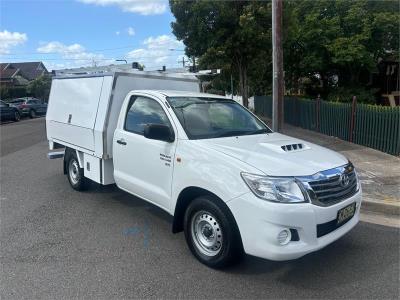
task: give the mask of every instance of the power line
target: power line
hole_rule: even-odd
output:
[[[87,58],[62,58],[64,57],[58,58],[43,58],[27,57],[29,58],[23,57],[11,57],[1,56],[0,54],[0,59],[16,59],[16,60],[20,59],[29,60],[33,59],[48,60],[94,60],[92,59],[99,60],[115,60],[115,58],[97,58],[93,57]],[[129,57],[125,57],[127,56],[122,57],[123,59],[132,60],[139,60],[155,58],[162,57],[175,57],[178,55],[155,55],[157,56],[153,56],[133,57],[135,58]]]
[[[7,58],[7,57],[4,59],[12,59],[19,60],[23,59],[27,60],[38,59],[42,61],[91,61],[94,59],[99,61],[116,60],[113,58],[93,58],[95,57],[89,58],[26,58]],[[0,57],[0,59],[3,58],[5,57]]]
[[[131,46],[127,46],[112,48],[99,49],[91,50],[86,49],[83,51],[88,52],[99,52],[115,50],[131,48],[134,48],[134,46],[130,45]],[[22,52],[18,53],[8,54],[6,55],[34,55],[53,54],[60,54],[60,53],[55,51],[55,52],[40,53],[36,52]],[[66,52],[72,54],[76,52],[72,51],[68,51]]]

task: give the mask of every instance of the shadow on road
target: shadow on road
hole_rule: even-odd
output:
[[[109,194],[112,199],[127,207],[136,208],[140,207],[151,213],[153,215],[165,221],[171,222],[172,227],[172,217],[165,211],[157,206],[150,203],[140,198],[130,194],[118,188],[115,184],[111,185],[104,186],[94,183],[92,183],[89,191],[90,193]]]

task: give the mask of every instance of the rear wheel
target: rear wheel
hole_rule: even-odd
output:
[[[36,111],[32,109],[32,110],[29,111],[29,117],[31,118],[35,118],[36,116]]]
[[[73,189],[77,190],[78,191],[82,191],[86,189],[88,184],[88,180],[84,177],[84,172],[83,168],[80,168],[76,153],[73,151],[69,151],[68,155],[66,158],[66,169],[69,182]]]
[[[186,240],[191,251],[198,260],[209,267],[220,268],[228,266],[239,262],[243,254],[242,244],[239,232],[235,221],[230,211],[222,204],[218,203],[219,199],[209,196],[203,196],[193,200],[187,209],[185,214],[184,225],[184,229]]]
[[[21,117],[19,112],[17,111],[15,111],[14,114],[14,121],[18,122],[18,120],[19,122]]]

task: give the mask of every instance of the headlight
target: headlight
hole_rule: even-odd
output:
[[[277,177],[273,177],[258,175],[247,173],[242,172],[241,175],[246,184],[248,185],[251,190],[257,197],[270,201],[284,203],[297,203],[306,202],[306,200],[299,184],[294,178]]]
[[[358,173],[357,172],[355,168],[354,170],[356,181],[357,187],[357,191],[360,191],[361,189],[361,183],[359,179]]]

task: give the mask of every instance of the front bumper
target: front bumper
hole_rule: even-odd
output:
[[[310,203],[294,204],[285,204],[269,202],[258,198],[250,192],[246,194],[227,202],[227,204],[235,218],[240,232],[245,253],[266,259],[278,261],[295,259],[320,249],[335,241],[352,229],[358,223],[362,197],[361,190],[353,196],[339,203],[328,207],[321,207]],[[354,202],[356,202],[356,211],[354,216],[345,224],[331,232],[318,238],[317,235],[317,225],[333,221],[337,218],[338,210]],[[297,230],[299,237],[299,241],[291,241],[285,245],[278,244],[277,235],[284,229],[293,229]]]

